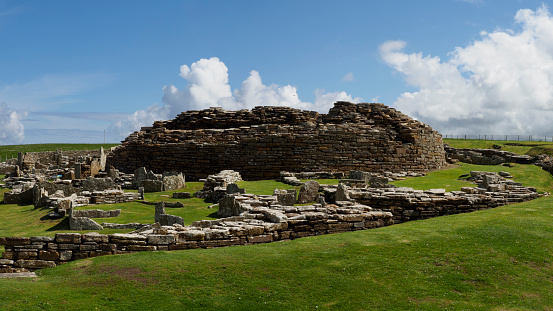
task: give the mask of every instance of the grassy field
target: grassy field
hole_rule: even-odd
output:
[[[455,148],[468,148],[491,149],[495,146],[500,146],[502,151],[503,150],[523,155],[527,154],[534,156],[540,154],[544,154],[553,155],[553,142],[541,142],[519,141],[482,140],[472,139],[463,140],[465,139],[444,139],[444,142]]]
[[[61,149],[64,151],[83,150],[96,150],[102,148],[107,149],[120,144],[29,144],[27,145],[4,145],[0,146],[0,161],[6,161],[6,159],[17,158],[18,152],[32,152],[53,151]]]
[[[40,277],[33,279],[0,279],[0,310],[147,310],[156,309],[179,310],[187,309],[202,310],[519,310],[553,310],[553,198],[547,196],[537,200],[466,214],[447,216],[371,230],[306,238],[262,245],[166,252],[147,252],[87,259],[40,271]],[[544,192],[551,192],[553,177],[537,167],[528,165],[502,166],[479,166],[463,164],[448,170],[433,172],[424,177],[410,178],[393,184],[419,189],[442,188],[458,190],[461,186],[475,186],[457,179],[472,170],[510,172],[515,180]],[[40,219],[46,211],[13,205],[0,205],[0,236],[52,234],[64,231],[62,222],[45,224]],[[187,223],[198,218],[209,219],[215,210],[207,209],[208,204],[198,199],[184,199],[185,209],[171,209],[169,213],[185,217]],[[116,208],[122,208],[121,220],[111,219],[107,221],[117,222],[153,219],[153,206],[140,203],[128,203]],[[291,187],[275,181],[239,182],[249,193],[270,194],[274,188],[285,189]],[[167,192],[146,195],[147,201],[172,200]],[[193,192],[202,186],[198,183],[187,183],[187,191]],[[114,209],[114,205],[104,205],[102,209]]]
[[[428,173],[426,176],[413,178],[409,178],[405,180],[395,181],[390,183],[399,187],[411,187],[418,190],[425,190],[429,189],[442,188],[448,191],[459,190],[463,187],[474,187],[475,184],[459,178],[462,175],[468,174],[472,171],[483,171],[492,172],[507,171],[511,173],[514,181],[520,182],[525,186],[534,187],[540,192],[550,192],[553,188],[553,179],[547,172],[543,171],[540,167],[532,165],[524,165],[512,164],[512,168],[498,165],[494,166],[474,165],[461,163],[453,168]]]

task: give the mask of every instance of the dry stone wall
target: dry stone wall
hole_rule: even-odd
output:
[[[372,211],[369,207],[347,202],[342,206],[333,205],[324,207],[317,205],[296,207],[290,206],[269,208],[269,202],[275,201],[275,197],[266,196],[260,204],[249,209],[247,214],[216,220],[197,221],[188,226],[175,225],[168,227],[157,224],[141,229],[129,234],[116,234],[106,235],[95,233],[59,233],[52,237],[8,237],[0,238],[0,245],[4,245],[5,250],[0,261],[0,273],[22,272],[55,266],[69,261],[105,255],[130,253],[140,251],[158,251],[206,248],[264,243],[287,240],[310,236],[375,228],[393,224],[392,215],[386,212]],[[238,200],[254,199],[254,195],[236,198]]]
[[[347,172],[354,170],[381,172],[388,171],[394,172],[399,171],[420,172],[441,167],[446,163],[441,135],[426,125],[382,104],[357,104],[339,102],[326,114],[283,107],[257,107],[251,110],[228,111],[218,108],[184,112],[171,121],[156,121],[153,126],[131,134],[124,142],[109,155],[107,163],[128,174],[139,167],[146,167],[157,173],[168,171],[185,172],[187,180],[197,180],[227,169],[239,172],[245,180],[253,180],[278,178],[281,171],[298,172],[317,171]]]
[[[478,182],[478,187],[464,187],[459,191],[447,192],[443,189],[433,189],[424,191],[411,188],[352,188],[340,183],[335,194],[335,200],[349,200],[370,206],[374,209],[392,213],[395,224],[413,220],[427,219],[440,216],[464,213],[532,200],[542,196],[532,187],[525,187],[518,183],[502,177],[495,173],[473,171],[471,175],[473,179]]]

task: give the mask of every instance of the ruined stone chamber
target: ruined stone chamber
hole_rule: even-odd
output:
[[[421,172],[441,168],[445,163],[445,154],[441,135],[430,127],[382,104],[337,102],[327,115],[285,107],[256,107],[251,110],[227,111],[220,108],[183,112],[172,120],[155,122],[152,127],[144,128],[132,134],[108,156],[108,163],[121,171],[130,173],[139,167],[146,167],[157,173],[168,171],[185,172],[187,180],[196,180],[221,171],[231,169],[239,172],[245,180],[277,179],[281,171],[297,172],[316,171],[347,172],[354,170],[377,172]]]

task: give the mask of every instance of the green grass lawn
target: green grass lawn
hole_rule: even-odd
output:
[[[475,165],[465,163],[461,163],[455,167],[450,169],[430,172],[425,176],[421,177],[414,177],[390,183],[399,187],[411,187],[418,190],[425,190],[438,188],[442,188],[448,191],[460,190],[463,187],[472,187],[476,186],[475,184],[464,180],[459,180],[460,175],[468,174],[472,171],[484,171],[491,172],[508,171],[513,177],[513,181],[521,182],[524,186],[535,187],[540,192],[550,192],[553,188],[553,179],[550,174],[543,170],[538,166],[513,164],[509,167],[498,165],[493,166]]]
[[[553,221],[553,201],[547,197],[535,201],[467,214],[448,216],[372,230],[305,238],[287,242],[214,249],[143,253],[92,258],[40,271],[41,277],[37,279],[0,279],[2,310],[57,310],[61,308],[77,310],[147,310],[156,309],[181,310],[185,309],[204,310],[459,310],[546,310],[553,305]]]

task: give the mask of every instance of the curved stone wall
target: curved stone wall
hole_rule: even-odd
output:
[[[155,172],[176,171],[185,173],[187,180],[196,180],[226,169],[238,171],[247,180],[271,179],[278,178],[281,171],[299,172],[314,171],[348,172],[352,170],[379,172],[389,171],[394,172],[404,171],[419,172],[441,168],[445,163],[445,154],[441,135],[428,126],[382,104],[356,104],[338,101],[333,108],[326,114],[283,107],[257,107],[251,110],[228,111],[218,108],[183,112],[173,120],[155,122],[153,126],[131,134],[124,142],[109,155],[107,163],[124,172],[131,172],[138,167],[147,167]]]

